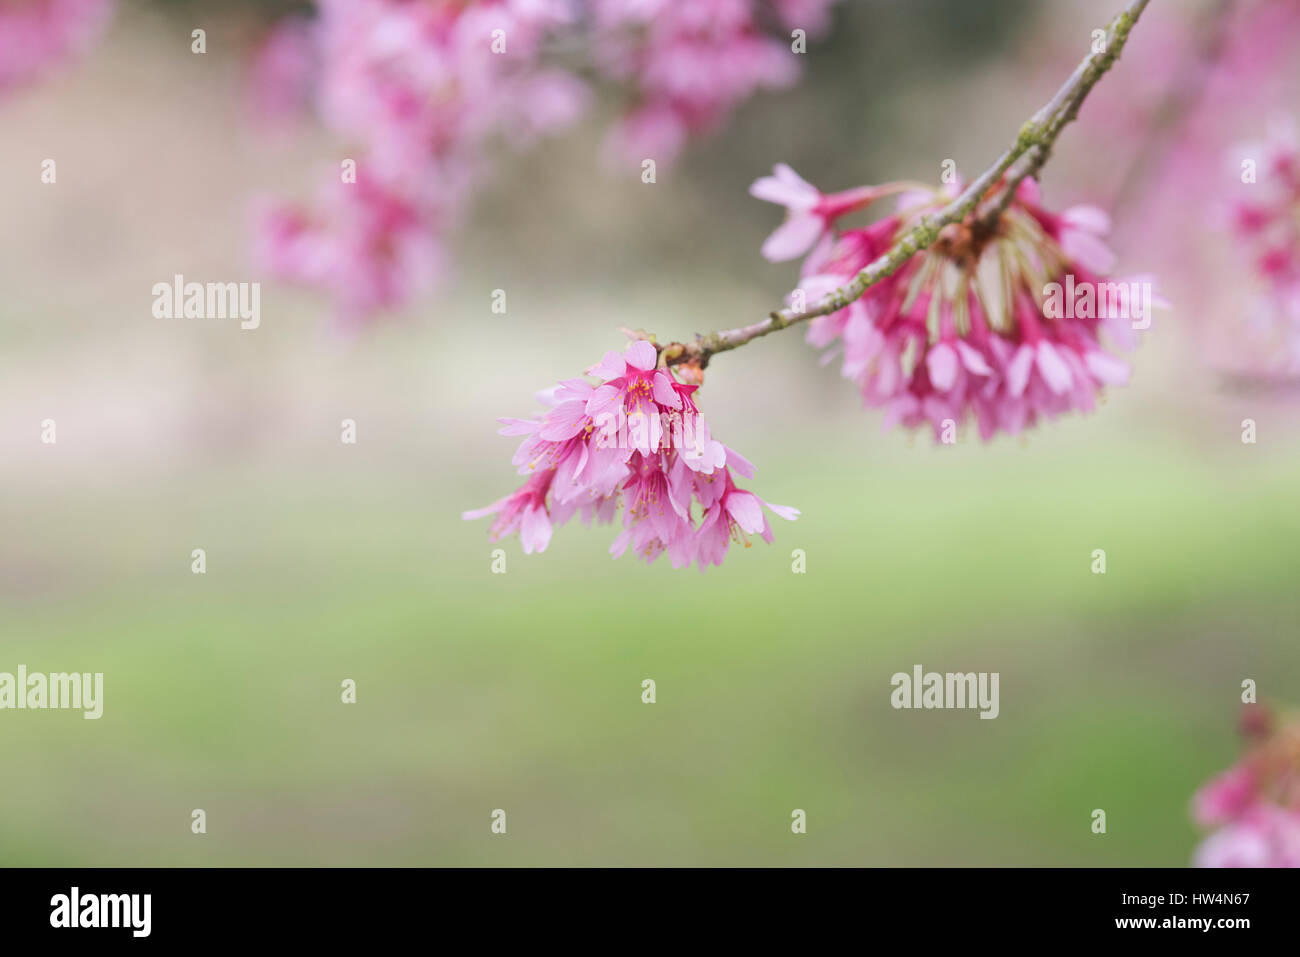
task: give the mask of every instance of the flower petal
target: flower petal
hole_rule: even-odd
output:
[[[930,379],[935,388],[942,392],[949,392],[956,382],[958,370],[958,356],[953,347],[944,342],[940,342],[930,349],[926,357],[926,365]]]
[[[648,371],[654,369],[657,361],[658,355],[654,345],[642,338],[629,345],[623,357],[628,367],[642,371]]]
[[[545,508],[539,504],[526,509],[523,515],[520,531],[520,540],[525,554],[540,553],[545,551],[551,539],[553,530],[550,518]]]
[[[824,230],[824,221],[813,213],[793,215],[767,238],[761,248],[762,256],[772,262],[779,262],[796,258],[810,250],[817,242]]]
[[[752,478],[755,471],[753,464],[742,455],[729,447],[724,446],[726,455],[726,465],[735,470],[735,472],[745,478]]]
[[[1069,391],[1073,381],[1069,368],[1053,346],[1047,340],[1041,340],[1038,344],[1036,354],[1036,365],[1049,388],[1054,394],[1061,395]]]
[[[1060,241],[1062,251],[1072,260],[1092,272],[1104,275],[1110,272],[1116,261],[1115,255],[1102,239],[1091,232],[1073,228],[1064,229]]]
[[[1096,206],[1082,204],[1068,208],[1062,213],[1061,218],[1065,223],[1077,229],[1085,230],[1098,235],[1109,233],[1111,226],[1111,219],[1108,213]]]
[[[958,352],[966,369],[974,374],[990,376],[994,374],[983,354],[964,341],[958,340],[956,346]]]
[[[1087,353],[1084,357],[1084,362],[1089,372],[1102,383],[1120,385],[1127,384],[1130,370],[1126,363],[1098,350],[1094,350]]]
[[[1007,366],[1006,379],[1007,391],[1010,396],[1018,398],[1024,393],[1033,366],[1034,352],[1031,346],[1026,343],[1019,347]]]
[[[652,382],[654,399],[660,405],[674,410],[682,408],[681,397],[672,386],[672,378],[666,373],[658,369],[654,374]]]
[[[626,374],[626,364],[622,355],[614,350],[606,351],[601,361],[587,370],[587,374],[592,375],[607,381],[619,378]]]
[[[810,208],[820,200],[820,192],[796,173],[788,164],[781,163],[774,166],[774,175],[756,180],[749,189],[750,194],[756,198],[788,207],[805,209]]]
[[[795,521],[802,512],[797,508],[769,503],[763,502],[769,510],[786,520],[791,521]]]
[[[761,532],[765,523],[759,498],[751,493],[740,490],[734,490],[724,499],[724,506],[727,512],[740,528],[749,533],[754,534]]]

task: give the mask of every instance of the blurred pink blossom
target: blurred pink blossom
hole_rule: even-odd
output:
[[[1205,868],[1300,868],[1300,812],[1263,804],[1252,806],[1233,821],[1205,839],[1195,852],[1194,866]]]
[[[1243,145],[1231,153],[1231,167],[1243,174],[1232,209],[1232,221],[1238,241],[1247,252],[1256,288],[1240,340],[1220,364],[1236,366],[1233,371],[1246,375],[1289,377],[1300,375],[1300,134],[1290,119],[1274,121],[1267,141]],[[1244,176],[1243,163],[1253,168],[1253,177]]]
[[[70,57],[83,53],[102,31],[114,9],[114,0],[8,0],[0,5],[0,95],[35,78],[49,68]]]
[[[288,17],[275,24],[257,45],[251,56],[248,81],[248,103],[255,121],[272,130],[293,125],[310,107],[313,86],[318,69],[312,24],[303,18]]]
[[[634,107],[610,135],[609,148],[614,156],[637,164],[647,157],[663,164],[674,160],[688,136],[713,131],[741,103],[760,89],[785,87],[796,81],[800,67],[787,36],[772,37],[759,26],[760,5],[749,0],[696,0],[688,5],[665,0],[595,0],[597,64],[604,74],[629,85]],[[830,2],[808,0],[780,5],[784,24],[798,26],[813,34],[825,29]]]
[[[1277,721],[1259,705],[1247,705],[1242,728],[1252,741],[1236,765],[1205,783],[1192,799],[1192,814],[1197,824],[1215,830],[1201,842],[1194,855],[1194,864],[1199,867],[1300,867],[1300,723],[1290,716]]]
[[[1249,766],[1238,766],[1220,774],[1207,783],[1198,791],[1193,800],[1193,814],[1196,821],[1203,826],[1210,827],[1220,825],[1237,817],[1254,802],[1254,792],[1256,784],[1254,771]]]
[[[627,105],[608,143],[612,155],[671,163],[690,137],[716,128],[738,104],[761,88],[787,85],[797,77],[799,61],[782,29],[824,30],[833,0],[786,0],[771,10],[758,0],[700,0],[687,4],[658,0],[479,0],[473,4],[451,0],[317,0],[315,21],[289,20],[271,33],[254,59],[251,100],[258,116],[292,118],[303,101],[304,83],[310,88],[310,105],[357,165],[357,182],[368,181],[369,189],[344,206],[380,202],[381,210],[340,217],[336,211],[284,206],[258,220],[268,232],[257,244],[276,277],[328,290],[343,318],[351,323],[385,309],[400,308],[428,284],[409,276],[381,282],[374,268],[321,271],[315,264],[355,242],[329,233],[356,219],[372,224],[391,223],[390,198],[399,195],[414,222],[430,232],[429,248],[439,249],[462,219],[473,192],[488,173],[490,153],[500,144],[519,150],[575,124],[592,100],[587,85],[553,48],[569,36],[581,39],[584,52],[592,50],[597,77],[624,85]],[[402,217],[400,230],[383,242],[361,243],[376,265],[375,249],[421,251]]]
[[[1241,185],[1240,153],[1232,145],[1264,128],[1271,118],[1295,104],[1297,72],[1292,68],[1300,54],[1300,4],[1292,0],[1240,0],[1229,4],[1152,4],[1116,68],[1113,82],[1099,84],[1079,114],[1081,138],[1100,145],[1079,175],[1103,195],[1111,195],[1118,226],[1116,240],[1121,248],[1141,249],[1175,298],[1199,304],[1179,317],[1200,347],[1204,363],[1241,378],[1271,379],[1296,375],[1300,351],[1288,313],[1288,295],[1282,286],[1257,296],[1248,291],[1261,285],[1251,263],[1239,255],[1242,197],[1260,189]],[[1178,228],[1193,215],[1208,228]]]
[[[353,328],[380,309],[396,308],[419,294],[428,292],[443,269],[444,256],[436,230],[435,212],[429,205],[395,191],[361,171],[354,185],[328,181],[320,187],[318,204],[310,209],[279,203],[265,202],[257,213],[255,254],[265,267],[280,278],[325,289],[331,292],[342,327]]]
[[[261,261],[278,278],[328,290],[343,322],[354,325],[383,310],[400,308],[431,288],[442,268],[444,236],[458,224],[484,166],[483,157],[489,142],[498,137],[520,146],[570,125],[580,115],[588,94],[572,74],[538,66],[539,47],[547,31],[568,21],[569,5],[561,0],[486,0],[473,4],[395,0],[317,0],[319,18],[309,26],[294,25],[276,39],[264,75],[263,101],[277,104],[290,100],[305,60],[313,58],[318,70],[313,105],[327,127],[352,146],[343,154],[355,163],[355,183],[336,173],[310,206],[279,204],[258,218]],[[302,50],[300,28],[308,31],[313,50]]]

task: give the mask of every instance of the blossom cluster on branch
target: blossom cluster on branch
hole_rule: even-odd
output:
[[[1134,345],[1133,312],[1141,310],[1142,279],[1104,282],[1115,260],[1101,238],[1109,230],[1109,216],[1094,206],[1075,206],[1055,215],[1042,205],[1036,181],[1025,178],[1006,207],[989,226],[975,217],[945,226],[935,241],[844,308],[811,320],[806,339],[821,349],[837,344],[844,375],[856,383],[867,406],[885,408],[885,425],[931,426],[937,437],[973,416],[984,440],[1001,431],[1013,433],[1069,410],[1091,411],[1103,386],[1126,382],[1129,369],[1101,345],[1103,329],[1122,348]],[[788,219],[765,243],[763,253],[774,262],[805,255],[797,297],[810,302],[847,283],[896,244],[914,226],[952,200],[960,188],[926,191],[902,184],[860,188],[827,197],[783,164],[750,187],[754,196],[786,206]],[[836,230],[839,219],[890,193],[900,193],[897,210],[866,227]],[[1062,298],[1052,303],[1052,286]]]
[[[798,321],[815,320],[809,335],[823,345],[843,339],[846,374],[858,380],[868,401],[888,406],[892,418],[913,426],[927,420],[941,429],[973,411],[986,438],[999,428],[1010,432],[1070,408],[1090,408],[1102,384],[1123,379],[1128,370],[1099,347],[1098,326],[1129,311],[1131,296],[1081,311],[1051,313],[1044,307],[1045,283],[1078,276],[1084,285],[1111,266],[1111,255],[1098,236],[1108,227],[1104,213],[1080,206],[1057,217],[1040,206],[1032,172],[1041,166],[1061,129],[1072,120],[1089,91],[1114,63],[1148,0],[1134,0],[1109,26],[1107,47],[1087,57],[996,163],[957,195],[897,183],[825,195],[782,164],[750,188],[754,196],[786,206],[788,218],[762,247],[771,260],[807,255],[804,281],[814,289],[819,305],[786,308],[760,323],[661,347],[641,333],[624,358],[612,353],[588,372],[603,379],[597,388],[580,379],[565,381],[543,419],[506,421],[504,433],[527,435],[514,463],[531,478],[515,493],[465,517],[496,514],[492,537],[520,531],[525,551],[540,551],[548,544],[553,527],[578,511],[608,522],[623,499],[624,527],[612,550],[617,556],[630,544],[650,560],[667,550],[674,565],[720,563],[728,540],[740,532],[772,536],[759,499],[734,487],[730,468],[747,476],[749,465],[701,429],[689,454],[662,442],[661,420],[698,412],[692,394],[710,358]],[[650,422],[639,441],[613,443],[590,436],[617,401],[617,412]],[[900,194],[900,212],[864,230],[834,232],[839,219],[891,194]],[[691,384],[677,381],[673,369],[690,370]],[[794,510],[768,506],[785,518]],[[697,526],[692,502],[703,510]]]
[[[579,513],[586,523],[611,524],[622,506],[622,527],[609,551],[617,557],[629,549],[650,563],[666,551],[674,567],[719,565],[733,541],[748,547],[753,534],[770,543],[774,537],[763,507],[788,520],[796,519],[798,510],[768,503],[736,485],[733,473],[751,479],[754,467],[742,456],[713,437],[695,399],[697,385],[684,383],[669,370],[657,367],[657,350],[648,342],[638,339],[622,355],[612,351],[586,373],[600,381],[596,386],[584,377],[568,379],[538,397],[549,408],[535,419],[502,419],[501,434],[524,436],[512,462],[527,479],[516,492],[486,507],[464,513],[466,519],[495,515],[490,534],[493,541],[518,532],[525,553],[545,551],[554,529]]]

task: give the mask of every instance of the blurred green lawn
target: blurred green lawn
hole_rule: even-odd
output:
[[[755,489],[806,514],[707,574],[608,558],[609,529],[564,528],[546,555],[526,557],[509,541],[507,575],[490,575],[485,523],[461,523],[456,514],[507,489],[507,470],[421,474],[352,462],[333,469],[161,476],[154,487],[32,491],[2,507],[7,536],[24,558],[5,571],[4,669],[104,671],[105,716],[96,723],[69,711],[0,713],[6,784],[0,791],[0,862],[12,865],[635,865],[1185,865],[1196,838],[1185,811],[1196,784],[1231,761],[1240,679],[1256,678],[1263,696],[1293,697],[1300,671],[1296,483],[1300,462],[1245,447],[1239,463],[1213,466],[1189,447],[1134,442],[1098,449],[1072,442],[1073,422],[1026,450],[1009,441],[991,447],[917,448],[869,462],[866,442],[804,438],[821,456],[761,462]],[[889,677],[918,663],[928,670],[1001,672],[1001,717],[987,722],[971,711],[893,711]],[[208,574],[191,575],[189,550],[207,548]],[[190,834],[190,809],[207,810],[208,834]],[[1108,575],[1088,571],[1094,547],[1108,550]],[[492,809],[508,811],[507,836],[489,833]],[[806,549],[808,574],[791,574],[790,549]],[[790,834],[790,811],[807,810],[808,834]],[[340,704],[342,679],[357,680],[358,704]],[[1108,834],[1090,833],[1092,809],[1107,810]],[[658,704],[641,704],[641,680],[657,680]]]

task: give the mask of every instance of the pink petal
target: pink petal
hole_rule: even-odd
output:
[[[562,402],[549,412],[539,433],[540,438],[549,441],[562,441],[578,434],[584,427],[587,420],[586,401],[580,400]]]
[[[642,339],[631,343],[624,354],[624,358],[628,367],[642,371],[648,371],[654,369],[658,358],[657,351],[652,343]]]
[[[1092,350],[1084,356],[1084,362],[1088,370],[1100,381],[1107,384],[1122,385],[1127,384],[1130,368],[1122,361],[1097,350]]]
[[[1033,177],[1022,180],[1017,190],[1016,199],[1022,202],[1037,206],[1041,201],[1041,187]]]
[[[540,553],[545,551],[552,536],[553,529],[550,517],[543,506],[532,506],[524,511],[520,532],[520,540],[525,554],[530,554],[535,551]]]
[[[682,405],[680,396],[672,386],[672,380],[666,372],[656,371],[653,377],[653,395],[655,400],[659,405],[674,409],[680,409]]]
[[[1019,347],[1007,367],[1006,381],[1008,394],[1013,397],[1019,397],[1024,393],[1033,365],[1034,353],[1031,346],[1026,343]]]
[[[956,347],[964,365],[971,373],[989,376],[993,375],[993,371],[982,354],[977,350],[964,341],[958,340]]]
[[[1070,226],[1096,234],[1104,234],[1109,232],[1111,227],[1111,220],[1109,214],[1096,206],[1081,204],[1066,209],[1061,215],[1061,219]]]
[[[927,369],[932,383],[938,391],[947,392],[951,390],[956,381],[958,370],[958,356],[954,349],[946,343],[940,342],[930,349],[926,358]]]
[[[797,214],[790,218],[770,235],[761,247],[761,254],[771,262],[779,262],[796,258],[811,249],[822,235],[824,224],[821,218],[812,214]]]
[[[616,412],[623,391],[617,387],[607,384],[596,388],[586,403],[586,413],[594,418],[603,412]]]
[[[1053,346],[1045,340],[1041,340],[1038,344],[1037,351],[1037,366],[1045,382],[1054,394],[1061,395],[1069,391],[1073,381],[1069,368]]]
[[[752,463],[739,453],[733,449],[724,446],[726,454],[726,464],[738,474],[745,478],[752,478],[755,472],[755,469]]]
[[[835,245],[835,236],[829,230],[823,234],[805,260],[802,270],[810,275],[818,273],[828,261]],[[815,300],[808,298],[810,303]]]
[[[1078,229],[1068,228],[1063,231],[1061,239],[1061,249],[1069,258],[1090,271],[1104,275],[1112,270],[1116,259],[1115,255],[1105,243],[1093,233]]]
[[[587,370],[587,374],[593,375],[606,381],[622,377],[626,374],[626,364],[622,355],[615,351],[611,350],[606,352],[601,361]]]
[[[609,553],[616,558],[621,557],[626,550],[631,541],[631,531],[625,528],[619,532],[609,549]]]
[[[508,498],[503,498],[487,506],[477,509],[462,512],[462,520],[474,520],[500,511],[506,502]]]
[[[765,523],[759,499],[751,493],[738,490],[734,490],[726,497],[724,505],[727,512],[740,528],[749,533],[754,534],[762,531]]]
[[[801,513],[799,509],[792,507],[779,505],[771,503],[764,503],[769,510],[786,520],[791,521],[796,520]]]
[[[506,436],[534,434],[538,429],[539,423],[535,421],[508,417],[502,417],[497,420],[504,426],[498,430],[498,434]]]
[[[556,391],[557,401],[566,401],[574,399],[581,399],[585,401],[595,389],[585,378],[572,378],[561,381]]]
[[[810,208],[820,200],[820,192],[804,180],[786,164],[777,164],[774,168],[774,176],[760,178],[751,185],[749,193],[756,198],[792,208]]]

